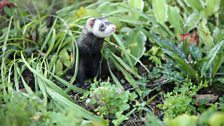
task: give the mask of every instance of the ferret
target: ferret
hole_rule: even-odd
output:
[[[109,21],[104,17],[99,17],[101,18],[89,18],[87,21],[85,26],[84,26],[77,42],[79,53],[79,57],[78,72],[76,80],[77,86],[82,86],[85,82],[85,80],[92,78],[96,76],[98,72],[100,67],[100,63],[102,58],[101,53],[101,48],[103,44],[104,40],[104,38],[109,36],[113,34],[111,33],[114,33],[116,29],[116,26]]]

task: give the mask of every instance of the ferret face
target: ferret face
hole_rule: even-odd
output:
[[[88,31],[93,33],[96,36],[102,38],[109,36],[113,33],[115,32],[116,28],[117,27],[105,18],[103,17],[100,18],[90,18],[87,20],[87,24],[86,26]]]

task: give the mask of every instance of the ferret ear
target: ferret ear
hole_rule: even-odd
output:
[[[95,21],[95,18],[92,18],[92,17],[88,19],[86,23],[86,27],[88,31],[92,31],[93,26]]]
[[[95,18],[92,18],[92,17],[88,19],[87,22],[87,26],[88,28],[92,28],[94,24]]]

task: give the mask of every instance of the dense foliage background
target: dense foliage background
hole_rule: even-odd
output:
[[[224,54],[224,0],[218,0],[59,0],[1,0],[0,5],[0,47],[1,51],[0,56],[1,63],[0,68],[0,125],[5,126],[47,125],[70,126],[78,125],[87,126],[119,125],[180,126],[219,126],[224,125]],[[117,26],[117,32],[106,39],[101,53],[108,63],[108,75],[100,76],[88,81],[82,88],[76,87],[75,83],[77,68],[72,75],[72,66],[78,67],[78,52],[76,41],[86,20],[90,17],[105,16]]]

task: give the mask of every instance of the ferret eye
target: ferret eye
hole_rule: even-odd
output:
[[[99,26],[99,31],[104,32],[106,28],[106,25],[103,23],[102,22]]]
[[[103,22],[100,26],[100,28],[104,28],[105,26],[105,24]]]

